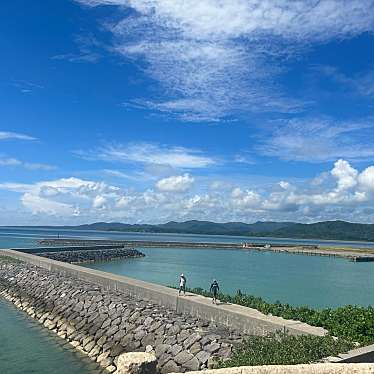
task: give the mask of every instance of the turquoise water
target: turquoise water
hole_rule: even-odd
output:
[[[220,281],[222,291],[232,293],[238,290],[262,297],[269,301],[277,300],[295,305],[307,305],[315,307],[334,307],[349,304],[367,305],[374,304],[374,263],[354,263],[344,259],[315,256],[294,255],[281,253],[213,249],[149,248],[141,250],[146,254],[146,258],[86,265],[93,268],[165,285],[176,284],[180,273],[184,272],[187,276],[189,286],[208,288],[213,277]],[[0,228],[0,248],[13,247],[28,247],[37,245],[37,239],[49,237],[64,237],[143,240],[176,241],[239,242],[245,241],[280,242],[310,243],[315,244],[374,246],[374,243],[361,243],[279,239],[266,239],[224,236],[197,235],[127,233],[90,231]]]
[[[24,313],[16,309],[12,304],[0,299],[0,374],[7,374],[98,374],[100,370],[87,358],[82,356],[76,352],[62,346],[63,340],[53,336],[51,332],[43,327],[37,322],[29,317]]]
[[[318,308],[325,307],[334,307],[350,304],[366,305],[374,304],[374,263],[356,263],[343,259],[328,257],[299,255],[280,253],[214,249],[185,249],[145,248],[140,250],[147,255],[143,258],[83,265],[88,267],[165,285],[177,285],[179,274],[183,272],[187,278],[187,287],[196,287],[209,288],[210,283],[214,277],[219,281],[221,289],[224,293],[234,293],[239,289],[243,292],[262,297],[267,300],[273,302],[277,300],[294,305],[307,305]]]
[[[121,232],[92,231],[76,230],[36,229],[29,229],[13,227],[0,227],[0,248],[36,246],[37,239],[62,237],[89,239],[135,240],[168,241],[205,242],[241,243],[243,242],[264,243],[285,244],[285,243],[322,245],[327,246],[350,246],[348,247],[374,248],[374,242],[362,242],[340,241],[297,239],[265,238],[238,236],[212,235],[176,234],[131,233]]]

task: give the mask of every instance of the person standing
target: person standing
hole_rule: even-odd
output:
[[[213,293],[213,299],[212,301],[215,305],[217,302],[217,295],[219,291],[219,286],[217,280],[214,279],[210,287],[210,292]]]
[[[180,275],[179,290],[179,295],[180,295],[182,291],[183,291],[183,292],[185,296],[186,290],[186,278],[183,273]]]

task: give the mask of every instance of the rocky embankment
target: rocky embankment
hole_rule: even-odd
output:
[[[178,314],[174,311],[147,301],[137,299],[125,293],[106,290],[93,283],[87,282],[27,264],[3,259],[0,255],[0,295],[10,301],[75,347],[85,353],[94,361],[110,372],[115,372],[119,355],[124,352],[143,351],[154,352],[158,360],[158,369],[161,373],[194,371],[210,367],[215,357],[226,358],[230,357],[233,345],[242,339],[242,334],[224,327],[218,327],[213,323]]]
[[[116,249],[100,249],[80,250],[68,251],[62,250],[53,252],[49,252],[35,253],[36,255],[59,261],[67,262],[72,263],[82,263],[102,261],[109,261],[117,259],[134,258],[144,257],[145,255],[139,251],[135,249],[121,248]]]

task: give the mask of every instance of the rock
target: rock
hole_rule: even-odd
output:
[[[201,364],[203,364],[207,363],[208,360],[211,356],[212,355],[208,352],[204,351],[200,351],[200,352],[196,354],[196,358],[198,359]]]
[[[199,370],[200,363],[198,359],[195,357],[192,358],[192,359],[184,363],[183,366],[185,368],[189,371],[195,371]]]
[[[132,342],[134,338],[133,334],[129,334],[125,336],[121,339],[120,343],[123,347],[127,347],[129,343],[131,343]]]
[[[172,358],[172,356],[171,355],[167,353],[163,353],[159,358],[158,361],[158,365],[161,366],[162,366]]]
[[[106,331],[105,335],[106,334],[109,338],[110,337],[114,336],[119,329],[120,328],[116,325],[115,325],[111,327]]]
[[[174,357],[174,361],[179,364],[182,365],[186,362],[190,360],[194,357],[192,354],[187,351],[183,351],[179,353]]]
[[[151,345],[147,345],[145,349],[145,352],[150,353],[154,353],[154,350],[152,346]]]
[[[169,351],[173,356],[175,356],[183,350],[183,347],[180,345],[175,345],[171,347]]]
[[[107,339],[107,336],[103,336],[97,341],[97,345],[101,347],[104,345]]]
[[[170,360],[161,368],[161,372],[162,374],[173,373],[178,373],[182,370],[181,369],[174,361]]]
[[[108,351],[101,353],[97,358],[97,362],[99,363],[108,357],[109,357],[110,353],[110,351]]]
[[[153,334],[152,334],[149,333],[145,335],[141,341],[141,344],[144,346],[150,345],[154,345],[155,339]]]
[[[224,347],[218,350],[217,354],[220,358],[224,359],[228,359],[231,355],[232,351],[232,349],[229,345],[228,347]]]
[[[189,349],[190,352],[194,355],[195,355],[202,350],[200,343],[196,342],[198,343],[194,343]]]
[[[118,344],[114,345],[111,349],[111,354],[109,354],[113,357],[115,357],[121,354],[122,352],[123,354],[124,349],[122,345],[121,344]]]
[[[88,354],[89,357],[97,357],[100,353],[101,349],[102,348],[95,345],[92,349]]]
[[[186,349],[190,348],[192,345],[200,340],[201,340],[201,336],[197,333],[193,333],[195,334],[190,335],[184,342],[183,344]]]
[[[84,349],[86,352],[90,352],[91,350],[95,345],[95,341],[91,341],[87,344],[86,345],[85,347],[84,345]]]
[[[220,344],[216,343],[212,343],[204,347],[204,350],[210,353],[214,353],[218,351],[220,348]]]
[[[147,332],[143,330],[140,330],[136,332],[135,337],[134,335],[135,340],[142,340],[147,334]]]
[[[120,330],[113,336],[113,340],[118,341],[119,341],[126,335],[126,331],[124,330]]]
[[[166,344],[160,344],[156,346],[155,350],[155,354],[158,359],[162,354],[163,354],[167,352],[171,347],[170,345]]]
[[[156,367],[157,363],[155,355],[149,353],[141,352],[132,352],[130,353],[125,353],[120,355],[118,359],[117,366],[117,374],[156,374]]]
[[[145,323],[143,323],[145,327],[146,325],[146,327],[151,325],[153,321],[154,321],[152,317],[147,317],[144,322]]]
[[[167,335],[174,335],[174,336],[178,334],[181,330],[179,326],[178,325],[174,325],[169,328],[167,333],[169,334]]]

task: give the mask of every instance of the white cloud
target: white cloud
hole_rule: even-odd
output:
[[[374,159],[374,150],[370,141],[374,133],[374,119],[369,119],[365,121],[349,122],[340,122],[327,118],[304,118],[285,121],[278,121],[270,124],[271,130],[271,134],[263,135],[264,140],[257,147],[257,151],[261,154],[268,156],[277,157],[284,160],[290,160],[312,162],[334,161],[339,158],[343,158],[351,160],[370,160]]]
[[[0,140],[16,139],[17,140],[36,140],[36,138],[25,134],[12,132],[0,131]]]
[[[345,92],[352,93],[352,92],[357,93],[363,97],[374,98],[374,73],[372,70],[349,76],[345,74],[340,71],[336,67],[330,66],[316,66],[315,70],[323,74],[324,79],[330,79],[341,85]]]
[[[115,37],[115,50],[126,59],[138,59],[143,62],[145,72],[164,88],[164,96],[159,101],[143,99],[143,104],[153,109],[176,114],[182,119],[190,121],[217,120],[240,110],[261,111],[295,111],[302,105],[295,100],[285,99],[273,83],[273,79],[280,71],[279,60],[291,56],[305,46],[353,37],[362,33],[374,31],[374,4],[372,0],[269,0],[265,1],[251,0],[187,0],[183,1],[163,0],[75,0],[83,4],[91,6],[106,5],[118,6],[117,22],[108,27]]]
[[[231,188],[206,189],[195,182],[193,192],[189,189],[194,179],[187,174],[163,179],[156,186],[156,190],[150,188],[145,190],[125,189],[102,182],[85,180],[73,177],[39,182],[32,184],[8,183],[0,184],[0,189],[19,194],[22,208],[36,216],[35,221],[46,224],[52,219],[59,223],[63,222],[71,224],[98,221],[149,222],[153,223],[171,220],[200,219],[219,221],[229,221],[284,220],[313,221],[331,219],[344,219],[355,221],[374,222],[374,209],[370,209],[374,203],[374,166],[370,166],[360,171],[356,169],[345,160],[337,160],[329,172],[324,173],[324,183],[316,184],[313,179],[292,184],[284,179],[275,182],[271,185],[267,184],[260,186],[235,186]],[[170,199],[170,192],[184,192],[176,198]]]
[[[173,176],[169,177],[159,180],[156,184],[157,189],[161,191],[168,192],[185,192],[189,190],[192,186],[194,182],[194,178],[188,174],[183,174],[185,175]]]
[[[45,171],[55,170],[56,168],[55,166],[47,164],[26,162],[13,158],[0,158],[0,166],[17,167],[22,167],[29,170],[47,170]]]
[[[151,165],[157,165],[168,166],[174,168],[184,168],[188,169],[203,168],[216,164],[216,161],[212,158],[203,155],[201,151],[182,147],[160,145],[149,143],[132,143],[125,145],[114,145],[105,147],[90,153],[89,154],[81,152],[77,153],[81,156],[90,159],[98,159],[106,161],[119,162],[133,162]]]
[[[364,191],[368,191],[369,192],[374,193],[374,166],[370,166],[367,168],[359,175],[358,180],[360,186]]]

